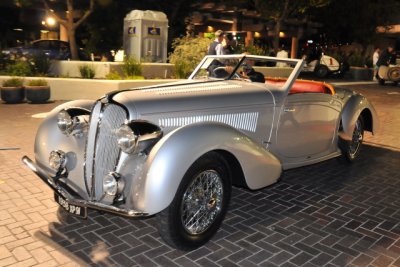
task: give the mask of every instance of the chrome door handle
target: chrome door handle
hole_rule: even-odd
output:
[[[284,108],[284,112],[294,112],[295,110],[295,108]]]

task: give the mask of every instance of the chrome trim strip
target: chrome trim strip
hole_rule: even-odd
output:
[[[28,157],[23,155],[22,162],[27,166],[43,181],[54,191],[58,193],[64,197],[70,204],[74,205],[83,206],[92,209],[107,212],[126,217],[142,217],[149,216],[149,214],[144,212],[136,211],[137,210],[119,208],[114,206],[108,205],[102,203],[84,200],[83,198],[79,199],[73,197],[64,189],[60,186],[54,181],[56,177],[52,178]]]

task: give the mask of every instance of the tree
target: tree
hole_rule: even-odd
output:
[[[308,11],[314,8],[319,8],[324,6],[328,4],[331,0],[285,0],[281,1],[271,0],[254,0],[254,5],[256,9],[264,18],[272,20],[275,24],[274,31],[273,46],[276,51],[279,47],[279,35],[281,31],[283,23],[290,18],[305,19]]]
[[[54,7],[49,4],[48,0],[43,0],[43,3],[47,11],[53,15],[57,22],[64,26],[66,29],[70,46],[71,56],[73,60],[79,60],[78,49],[76,41],[76,36],[75,36],[77,28],[88,18],[93,11],[95,3],[95,0],[89,0],[89,7],[84,11],[83,15],[76,19],[75,16],[77,14],[76,9],[74,9],[74,0],[66,0],[66,18],[64,19],[62,15],[56,13]]]
[[[384,26],[394,24],[398,18],[398,12],[392,12],[400,9],[400,2],[396,0],[375,1],[367,0],[348,1],[346,0],[335,0],[328,5],[318,11],[318,16],[314,16],[324,25],[323,29],[328,39],[333,41],[346,43],[357,42],[361,44],[366,45],[373,43],[377,36],[376,28],[379,26]]]

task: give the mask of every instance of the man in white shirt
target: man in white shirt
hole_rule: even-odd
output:
[[[208,51],[208,55],[224,55],[224,47],[223,43],[225,35],[223,31],[221,30],[217,30],[215,33],[215,39],[210,45]]]

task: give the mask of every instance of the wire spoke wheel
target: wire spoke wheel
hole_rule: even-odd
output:
[[[208,152],[196,160],[189,168],[182,179],[178,189],[173,200],[169,206],[157,215],[157,226],[161,236],[167,243],[173,247],[185,250],[195,249],[204,244],[217,232],[225,216],[229,204],[231,192],[231,174],[228,163],[223,156],[215,152]]]
[[[181,205],[181,220],[184,227],[187,232],[194,235],[203,233],[205,231],[212,225],[221,210],[223,197],[223,186],[221,178],[217,172],[213,170],[206,170],[208,171],[201,172],[192,182],[184,193]]]
[[[362,143],[363,139],[363,129],[360,120],[357,120],[353,134],[352,139],[349,146],[349,153],[351,157],[355,157]]]
[[[342,152],[342,153],[348,162],[353,162],[358,156],[360,152],[363,141],[364,133],[364,125],[363,118],[360,116],[356,121],[352,136],[351,135],[351,140],[347,140],[339,139],[339,146]]]

